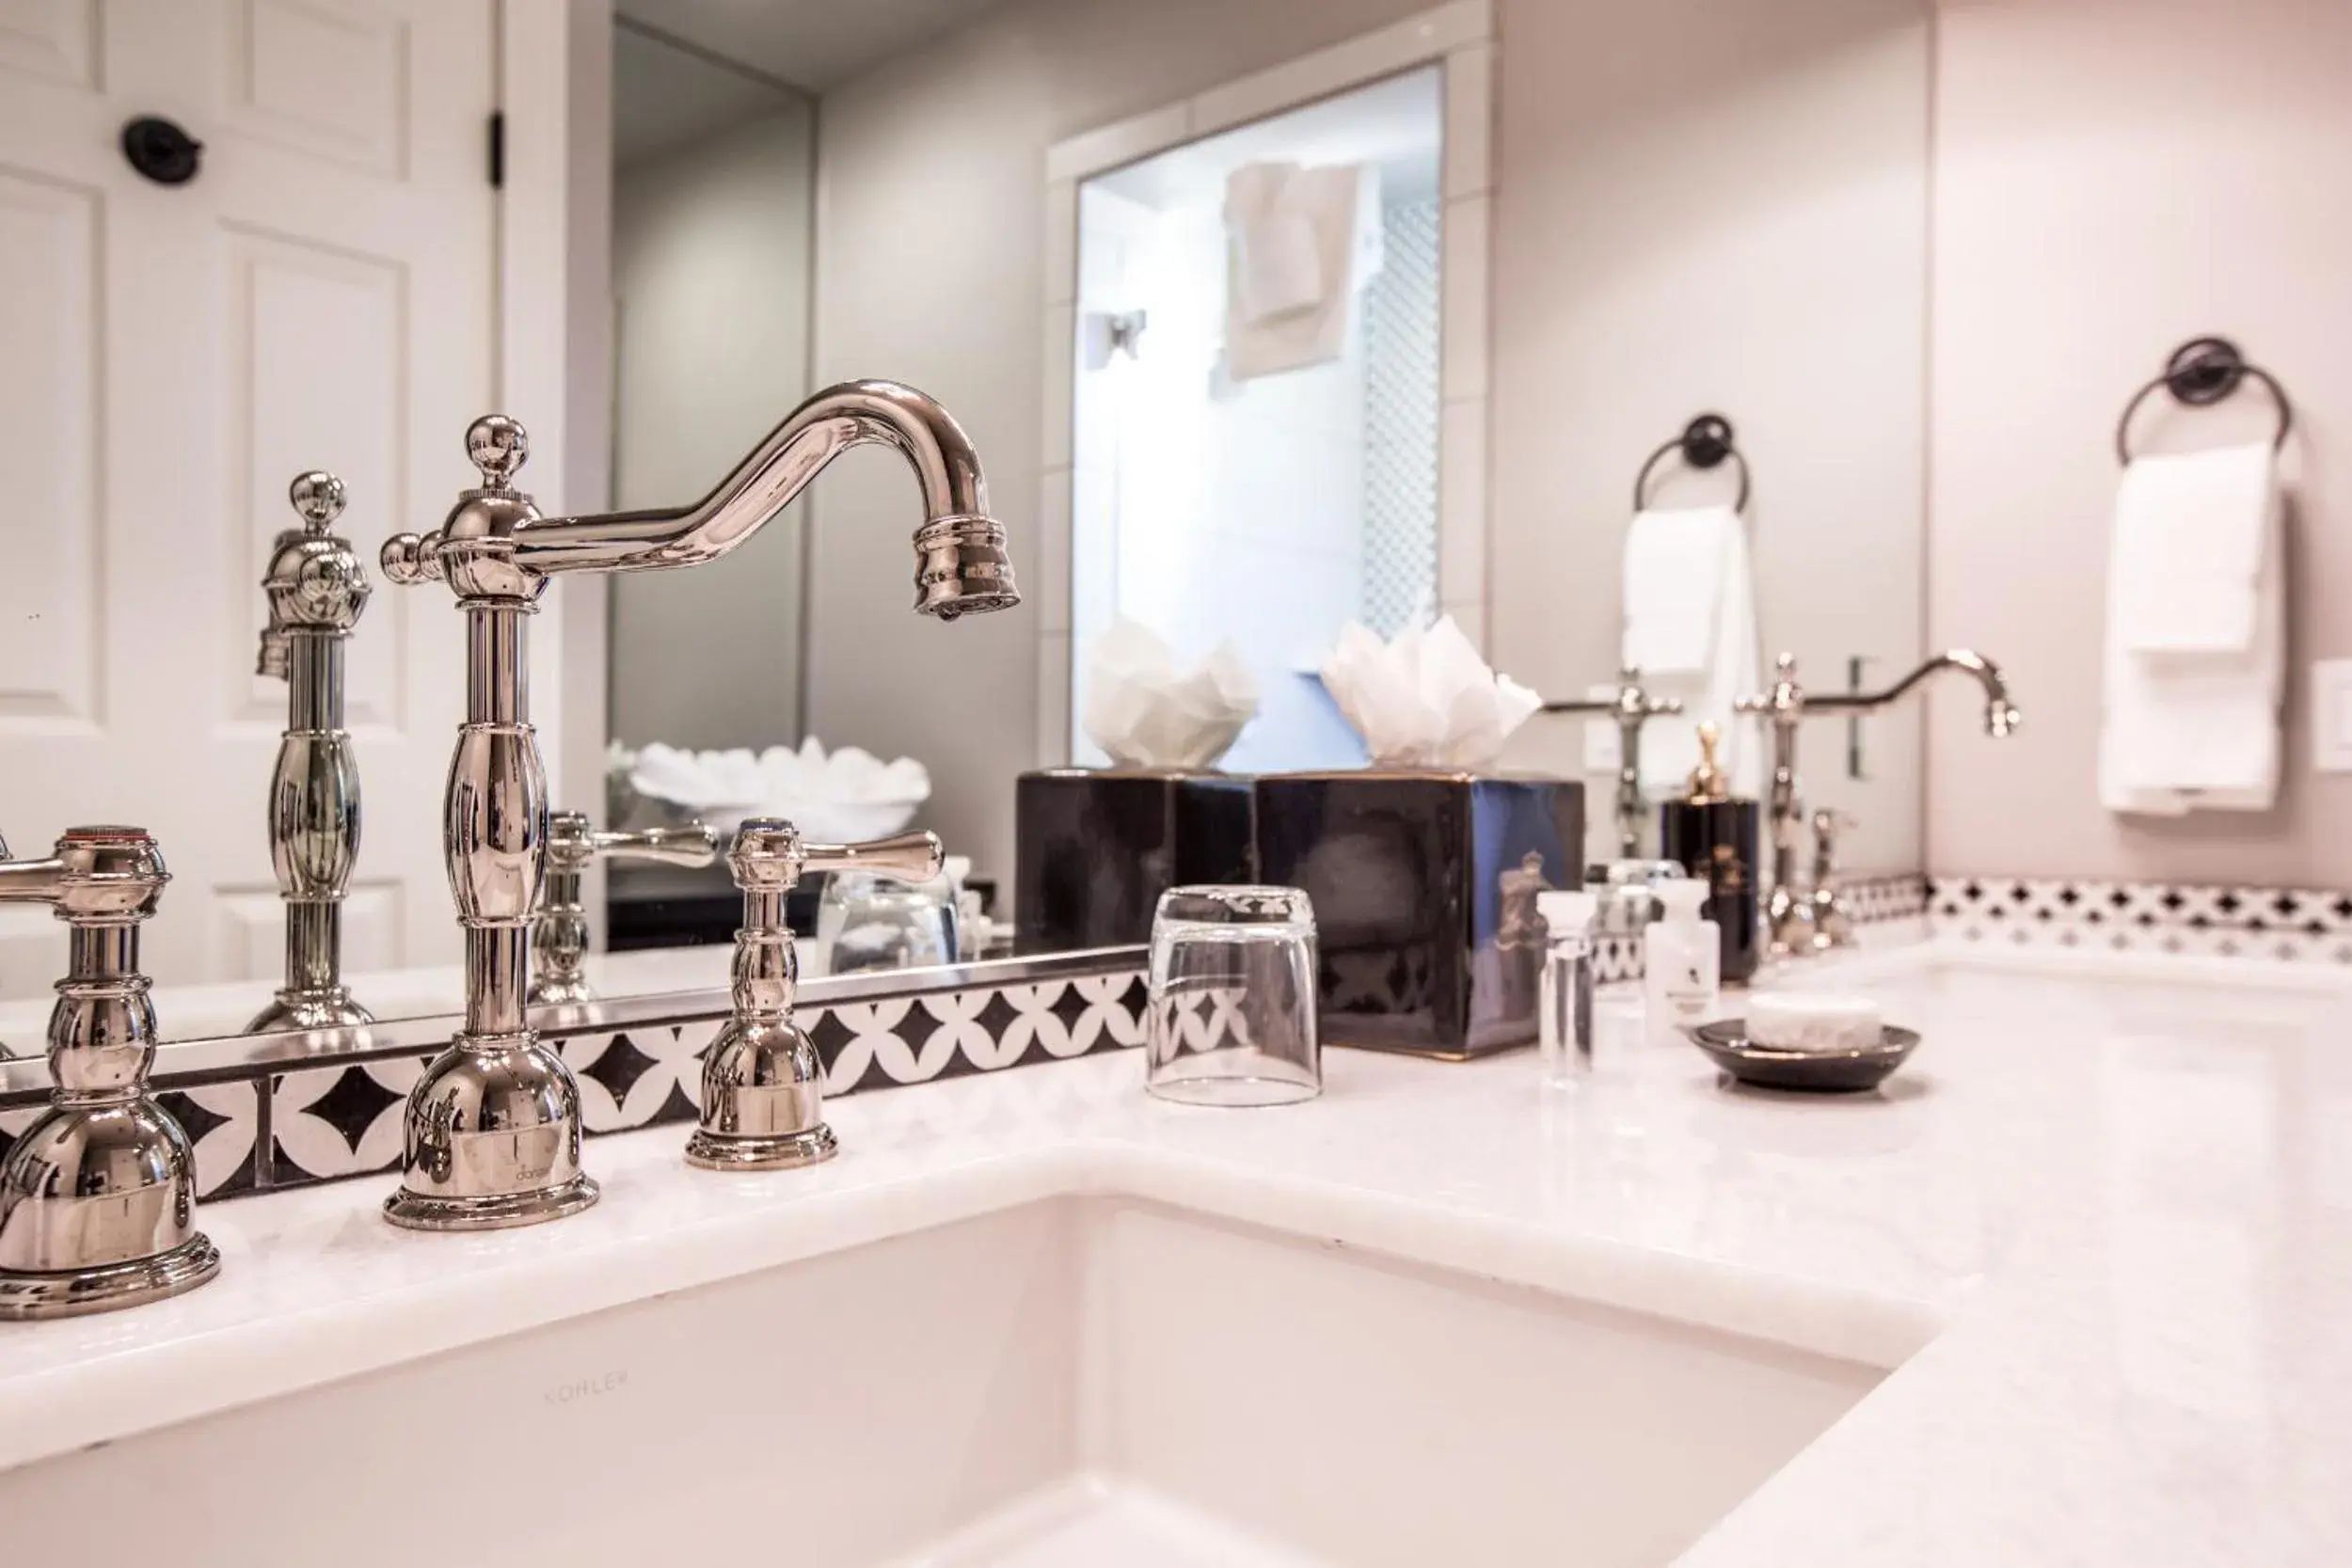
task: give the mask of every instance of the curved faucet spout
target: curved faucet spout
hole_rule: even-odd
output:
[[[1890,705],[1934,673],[1949,669],[1966,673],[1978,682],[1985,697],[1985,729],[1994,738],[2011,736],[2023,719],[2010,699],[2004,677],[1994,661],[1970,649],[1950,649],[1928,658],[1893,686],[1876,693],[1807,694],[1804,702],[1809,710],[1868,710]]]
[[[588,516],[530,519],[513,531],[515,563],[533,573],[634,571],[692,565],[727,554],[784,510],[834,458],[855,445],[881,444],[896,450],[914,469],[921,491],[925,520],[914,536],[918,556],[916,610],[945,617],[1009,607],[1019,602],[1001,526],[990,515],[980,462],[968,437],[943,405],[917,390],[893,382],[871,380],[839,384],[814,394],[768,435],[711,492],[689,506]]]

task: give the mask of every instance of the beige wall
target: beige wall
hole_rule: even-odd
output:
[[[675,506],[702,495],[807,393],[813,104],[779,97],[780,112],[618,170],[613,192],[613,278],[617,306],[613,499],[619,507]],[[634,746],[656,740],[695,747],[759,747],[799,739],[801,520],[797,508],[735,552],[723,570],[632,573],[612,578],[611,733]]]
[[[1036,558],[1042,363],[1044,149],[1052,142],[1425,9],[1425,0],[1021,0],[974,25],[826,94],[820,103],[816,383],[865,374],[903,379],[940,398],[964,424],[988,462],[992,506],[1007,522],[1017,564]],[[1010,879],[1013,778],[1035,754],[1036,631],[1021,611],[941,624],[909,614],[916,493],[903,466],[883,452],[854,451],[813,488],[807,722],[827,740],[922,758],[938,781],[934,807],[924,818],[985,874]]]
[[[2012,742],[1985,741],[1963,691],[1939,692],[1930,726],[1929,863],[1939,872],[2352,885],[2352,776],[2312,777],[2305,722],[2309,659],[2352,654],[2352,492],[2344,457],[2352,393],[2352,5],[2326,0],[1946,0],[1938,48],[1929,626],[1935,641],[1974,643],[2006,661],[2027,722]],[[2165,825],[2136,825],[2099,809],[2094,780],[2106,534],[2116,480],[2111,427],[2125,399],[2185,338],[2227,333],[2281,379],[2296,402],[2299,438],[2288,450],[2301,501],[2294,531],[2292,724],[2283,804],[2265,817],[2216,814]],[[2266,427],[2256,392],[2240,408],[2145,418],[2144,441],[2194,445]]]
[[[1845,689],[1849,657],[1866,657],[1866,680],[1883,686],[1920,652],[1928,182],[1929,16],[1920,0],[1777,0],[1770,6],[1724,6],[1718,0],[1521,0],[1502,11],[1494,243],[1493,435],[1490,654],[1500,668],[1551,696],[1572,696],[1613,675],[1617,660],[1622,550],[1634,479],[1645,456],[1701,411],[1726,414],[1753,469],[1752,532],[1763,658],[1791,650],[1808,686]],[[1809,722],[1800,763],[1807,803],[1854,815],[1843,849],[1851,870],[1915,869],[1921,862],[1917,714],[1906,709],[1867,722],[1864,779],[1849,777],[1843,720]],[[1581,754],[1581,721],[1537,718],[1509,760],[1575,770]],[[1729,470],[1672,481],[1667,467],[1651,495],[1667,502],[1730,498]]]

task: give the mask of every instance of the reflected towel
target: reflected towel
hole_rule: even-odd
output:
[[[1345,165],[1306,168],[1291,164],[1247,165],[1229,177],[1225,208],[1229,258],[1225,343],[1227,372],[1234,382],[1341,358],[1355,319],[1358,293],[1382,265],[1379,178],[1375,165]]]

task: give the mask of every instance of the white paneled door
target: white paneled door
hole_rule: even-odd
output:
[[[442,776],[462,705],[462,633],[445,594],[389,588],[372,565],[386,533],[432,527],[471,474],[461,451],[466,422],[489,405],[496,326],[495,209],[485,153],[495,90],[495,0],[0,0],[0,831],[25,855],[77,821],[138,823],[158,834],[175,879],[146,935],[149,970],[169,983],[274,976],[282,946],[263,811],[286,691],[254,672],[268,546],[289,520],[287,482],[309,467],[341,474],[351,497],[341,525],[369,561],[377,584],[349,651],[349,711],[366,801],[363,834],[345,927],[349,969],[453,960],[457,949],[438,849]],[[0,930],[0,993],[34,995],[62,972],[63,935],[39,911],[9,908]],[[126,120],[167,116],[203,145],[197,177],[167,186],[134,171],[119,144]]]

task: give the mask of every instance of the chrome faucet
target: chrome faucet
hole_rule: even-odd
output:
[[[1620,670],[1618,689],[1613,697],[1565,700],[1545,703],[1541,711],[1554,713],[1607,714],[1613,718],[1619,730],[1619,763],[1613,813],[1621,858],[1641,859],[1644,822],[1646,816],[1640,775],[1640,736],[1645,724],[1652,718],[1681,713],[1684,705],[1678,698],[1653,698],[1640,683],[1639,670],[1629,665]]]
[[[1772,730],[1772,777],[1770,808],[1772,847],[1772,884],[1767,898],[1768,952],[1775,956],[1812,952],[1836,943],[1836,936],[1819,927],[1816,891],[1800,887],[1797,875],[1799,839],[1804,818],[1797,775],[1798,728],[1809,711],[1867,712],[1892,704],[1938,670],[1956,670],[1976,677],[1984,693],[1986,734],[1997,738],[2010,736],[2022,720],[1995,663],[1972,650],[1952,649],[1930,657],[1891,687],[1875,693],[1808,694],[1797,681],[1795,655],[1784,652],[1777,657],[1775,681],[1766,692],[1738,699],[1738,711],[1767,715]],[[1834,853],[1835,823],[1830,852]]]
[[[468,710],[449,775],[443,832],[446,866],[466,943],[464,1025],[412,1089],[405,1110],[403,1184],[384,1206],[391,1223],[421,1229],[479,1229],[535,1223],[577,1212],[596,1201],[598,1187],[580,1168],[580,1096],[571,1070],[529,1026],[530,927],[544,878],[548,828],[546,776],[529,715],[525,677],[527,620],[551,575],[690,566],[723,556],[781,513],[831,460],[857,444],[887,445],[916,471],[924,516],[914,534],[916,610],[946,619],[1019,602],[1001,526],[989,515],[979,461],[964,433],[935,401],[894,382],[863,381],[828,388],[803,403],[706,498],[681,509],[548,519],[512,483],[529,450],[524,428],[507,416],[486,416],[469,427],[466,447],[484,482],[462,495],[438,531],[389,539],[380,561],[394,583],[447,582],[468,620]]]
[[[688,1143],[686,1160],[700,1168],[727,1171],[784,1169],[818,1163],[838,1151],[834,1136],[822,1118],[823,1069],[816,1046],[791,1019],[798,979],[797,945],[786,921],[786,895],[810,870],[875,874],[918,882],[938,878],[945,864],[941,841],[923,831],[847,846],[808,845],[786,819],[750,818],[739,830],[727,860],[745,904],[732,965],[732,1016],[704,1054],[700,1125]]]
[[[49,859],[0,863],[0,902],[46,904],[69,928],[69,966],[47,1026],[52,1102],[0,1158],[0,1319],[56,1318],[130,1307],[192,1290],[218,1274],[220,1255],[195,1225],[196,1181],[193,1150],[185,1132],[146,1090],[157,1034],[148,978],[139,973],[139,926],[153,913],[169,875],[154,840],[139,828],[87,827],[67,830]]]
[[[597,832],[583,812],[558,812],[549,816],[546,843],[544,892],[531,937],[536,964],[528,999],[533,1004],[580,1004],[595,998],[582,970],[588,937],[586,911],[581,902],[582,876],[589,864],[599,857],[644,859],[685,867],[709,866],[718,857],[717,834],[700,823],[679,828],[657,828],[639,832]]]
[[[269,616],[260,639],[259,673],[287,681],[290,708],[269,790],[268,829],[273,866],[285,911],[285,984],[246,1027],[247,1031],[358,1026],[373,1022],[341,979],[342,910],[360,837],[360,784],[350,736],[344,728],[345,647],[371,593],[362,561],[348,540],[327,531],[345,506],[345,486],[335,475],[314,469],[294,478],[288,497],[303,526],[278,534],[263,582]]]

